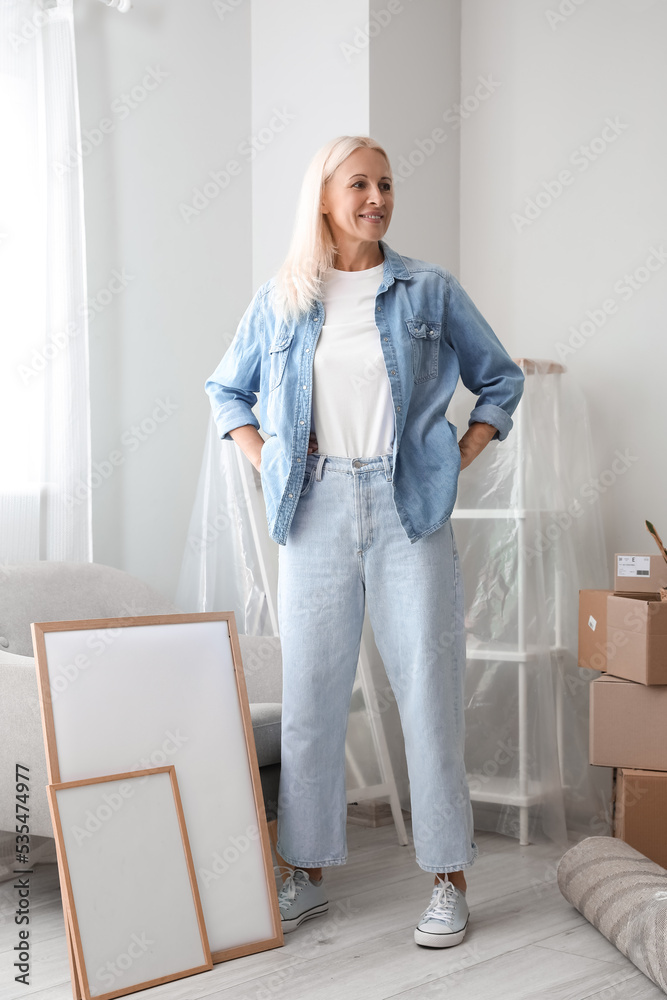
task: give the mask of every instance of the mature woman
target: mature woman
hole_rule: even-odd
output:
[[[319,149],[306,171],[290,251],[280,271],[257,290],[224,357],[206,384],[220,438],[236,442],[261,475],[270,534],[279,544],[278,614],[283,666],[283,714],[277,845],[287,873],[278,898],[285,932],[329,908],[322,868],[347,862],[344,740],[367,600],[372,629],[400,712],[410,784],[412,827],[417,865],[436,876],[431,898],[414,931],[417,944],[441,948],[463,940],[469,916],[464,871],[478,855],[463,754],[465,646],[462,581],[451,521],[459,475],[492,439],[504,440],[523,390],[523,376],[456,278],[438,265],[398,254],[384,241],[394,204],[392,173],[385,149],[368,136],[340,136]],[[459,377],[479,398],[460,442],[445,414]],[[259,393],[263,439],[252,409]]]

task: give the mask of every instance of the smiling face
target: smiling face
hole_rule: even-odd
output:
[[[325,186],[322,201],[322,211],[327,217],[334,241],[339,250],[354,253],[384,237],[389,225],[394,205],[393,186],[388,165],[384,156],[376,150],[361,146],[348,156],[338,167]]]

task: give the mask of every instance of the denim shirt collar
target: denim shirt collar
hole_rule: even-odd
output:
[[[383,240],[381,238],[378,242],[384,254],[384,260],[383,283],[388,287],[393,283],[394,279],[401,279],[406,280],[411,277],[410,273],[402,257]]]

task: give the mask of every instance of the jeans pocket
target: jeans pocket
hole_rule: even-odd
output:
[[[439,354],[441,323],[417,318],[406,321],[411,340],[413,365],[413,379],[416,384],[435,378],[438,372],[438,358]]]

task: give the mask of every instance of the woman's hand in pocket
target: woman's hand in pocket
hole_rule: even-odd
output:
[[[308,449],[307,454],[311,454],[318,451],[318,444],[316,436],[314,431],[311,431],[310,433]]]
[[[265,442],[255,426],[250,424],[242,425],[229,431],[230,436],[235,442],[254,467],[259,471],[261,462],[261,451]]]
[[[473,461],[493,438],[497,432],[495,426],[480,422],[473,422],[458,443],[461,455],[461,471],[469,466]]]

